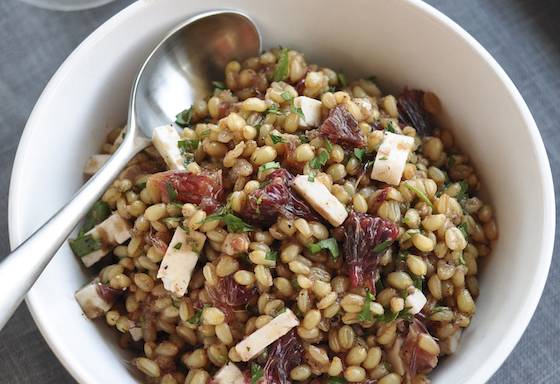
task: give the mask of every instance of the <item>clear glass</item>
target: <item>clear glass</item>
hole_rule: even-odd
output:
[[[72,11],[88,9],[97,7],[111,2],[115,0],[21,0],[29,4],[43,8],[54,10],[67,11]]]

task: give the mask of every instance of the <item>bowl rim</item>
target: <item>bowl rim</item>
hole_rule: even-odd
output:
[[[509,95],[521,113],[524,124],[528,131],[535,154],[543,190],[543,223],[541,259],[537,269],[537,277],[527,291],[523,305],[524,310],[519,313],[503,340],[494,348],[485,361],[470,379],[469,383],[484,383],[498,370],[520,339],[528,325],[540,300],[547,278],[552,258],[555,233],[555,196],[551,170],[546,150],[534,119],[526,103],[510,78],[488,51],[473,37],[455,22],[434,7],[420,0],[404,0],[407,6],[416,8],[436,22],[440,23],[462,40],[486,62],[505,87]],[[150,7],[153,2],[137,1],[125,8],[110,18],[88,36],[65,60],[49,81],[36,103],[29,117],[22,134],[13,164],[9,190],[8,213],[9,235],[10,246],[13,249],[25,239],[22,233],[21,221],[16,208],[19,204],[19,197],[22,190],[22,164],[26,153],[32,149],[31,139],[33,131],[39,124],[36,112],[47,100],[51,99],[78,57],[87,53],[99,41],[108,35],[123,21],[133,17],[145,8]],[[39,299],[31,291],[26,298],[26,302],[34,321],[50,348],[68,372],[80,383],[92,383],[89,368],[78,363],[72,355],[65,351],[63,339],[56,334],[48,332],[46,319],[34,310],[34,302]]]

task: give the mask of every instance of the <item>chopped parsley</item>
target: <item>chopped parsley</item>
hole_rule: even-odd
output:
[[[389,310],[384,312],[384,314],[378,316],[376,319],[380,322],[388,323],[400,318],[401,319],[403,319],[407,321],[411,321],[413,317],[414,316],[410,313],[408,308],[406,308],[399,312],[393,312]]]
[[[353,153],[354,155],[358,160],[363,161],[366,151],[364,148],[354,148]]]
[[[381,161],[383,161],[388,160],[387,156],[383,156],[378,159]]]
[[[184,110],[176,115],[176,119],[175,123],[181,127],[185,127],[191,124],[191,122],[193,110],[192,106],[187,109]]]
[[[413,283],[414,287],[421,291],[422,289],[424,279],[422,276],[418,276],[413,278]]]
[[[402,261],[404,262],[409,254],[410,253],[406,250],[400,250],[398,253],[398,260]]]
[[[255,363],[251,363],[250,369],[251,375],[251,384],[257,384],[263,376],[263,368],[257,364]]]
[[[308,245],[309,251],[314,254],[324,249],[329,251],[333,259],[336,260],[340,255],[338,244],[335,238],[330,238]]]
[[[266,260],[275,261],[277,260],[278,252],[276,251],[270,250],[266,252],[265,258]]]
[[[189,164],[194,161],[194,156],[193,152],[197,150],[200,144],[200,140],[191,140],[185,139],[187,140],[181,140],[177,143],[180,153],[184,159],[184,165],[185,167]]]
[[[280,107],[276,104],[274,104],[266,110],[266,113],[278,115],[282,115],[284,113],[278,108]]]
[[[230,207],[226,206],[220,210],[220,211],[209,216],[201,223],[205,223],[218,220],[222,220],[226,226],[229,233],[236,233],[249,232],[254,231],[254,228],[250,225],[246,223],[240,218],[233,214]]]
[[[200,309],[195,312],[195,313],[191,318],[187,320],[189,324],[199,325],[201,320],[202,313],[202,309]]]
[[[373,248],[373,252],[376,253],[380,253],[384,252],[393,244],[393,240],[386,240],[378,244]]]
[[[166,190],[169,201],[172,202],[176,201],[177,196],[177,192],[176,190],[170,182],[166,182]]]
[[[387,126],[385,129],[385,131],[393,133],[396,133],[396,131],[393,125],[393,122],[392,121],[388,121]]]
[[[200,142],[200,140],[194,139],[192,140],[187,139],[183,140],[179,140],[177,144],[182,155],[186,152],[193,152],[197,150],[199,146]]]
[[[330,154],[332,152],[333,146],[330,140],[329,139],[325,139],[325,147],[328,153]]]
[[[329,155],[327,151],[321,151],[320,153],[311,160],[310,160],[309,164],[312,169],[319,169],[323,166],[325,165],[329,158]]]
[[[102,201],[97,201],[92,207],[86,216],[78,237],[82,236],[96,225],[100,223],[110,216],[111,210],[108,204]]]
[[[329,377],[327,383],[328,384],[346,384],[347,382],[347,380],[345,378],[341,377]]]
[[[283,137],[279,135],[271,134],[270,133],[270,137],[273,144],[285,143],[285,141]]]
[[[461,253],[458,259],[459,266],[460,265],[466,265],[466,262],[464,258],[463,253]]]
[[[288,76],[289,57],[288,54],[289,50],[286,48],[282,48],[280,55],[273,74],[273,81],[281,81],[285,80]]]
[[[302,144],[305,143],[309,143],[309,138],[305,135],[304,134],[300,134],[299,136],[298,134],[298,137],[300,141]]]
[[[226,89],[226,86],[224,82],[220,81],[212,81],[212,86],[215,88],[213,89],[224,90]]]
[[[462,180],[463,181],[459,182],[460,187],[460,191],[459,192],[456,196],[457,201],[460,201],[468,197],[468,192],[469,186],[467,182],[468,181]]]
[[[277,169],[281,168],[279,162],[269,162],[264,164],[259,167],[258,171],[262,173],[262,172],[273,169]]]
[[[411,191],[415,193],[417,196],[419,198],[425,202],[429,206],[433,209],[434,208],[433,205],[429,199],[426,195],[426,194],[421,191],[410,183],[405,183],[404,185]]]
[[[347,83],[347,78],[345,74],[341,72],[338,72],[337,75],[338,82],[340,86],[340,88],[343,88],[347,86],[348,82]]]
[[[457,227],[461,232],[466,240],[468,241],[469,237],[468,228],[468,224],[465,222],[462,223],[457,226]]]
[[[102,244],[100,240],[94,238],[90,235],[82,235],[75,239],[69,240],[69,244],[74,254],[79,257],[83,257],[97,250],[101,249]]]
[[[286,91],[281,94],[281,96],[284,100],[289,102],[290,106],[290,111],[297,114],[301,117],[303,118],[305,117],[301,108],[295,106],[295,101],[294,97],[288,92]]]
[[[181,242],[177,242],[174,246],[173,248],[177,250],[180,250],[182,246],[182,243]]]
[[[373,315],[371,311],[371,304],[374,300],[374,296],[373,295],[368,288],[367,290],[366,288],[366,294],[364,304],[361,310],[358,315],[358,320],[361,321],[373,321]]]
[[[432,314],[438,313],[441,312],[446,311],[450,308],[443,306],[436,306],[432,308],[431,313]]]
[[[316,173],[313,171],[308,174],[308,181],[310,182],[314,182],[315,180]]]

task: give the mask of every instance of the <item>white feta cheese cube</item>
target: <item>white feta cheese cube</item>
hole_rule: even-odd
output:
[[[86,255],[81,258],[85,266],[89,267],[94,264],[107,254],[114,247],[126,241],[130,238],[130,232],[131,228],[128,222],[117,213],[114,213],[105,220],[97,225],[85,234],[90,235],[94,239],[99,240],[101,244],[101,248]]]
[[[424,306],[427,302],[427,300],[423,293],[419,289],[415,288],[410,288],[409,293],[405,300],[405,307],[409,309],[409,313],[414,315],[420,312]]]
[[[95,279],[79,290],[74,295],[76,300],[84,313],[88,318],[93,319],[98,317],[109,311],[113,304],[115,299],[114,295],[108,294],[102,294],[103,286],[99,281],[99,279]],[[109,287],[107,292],[112,292]]]
[[[171,125],[167,125],[158,127],[153,130],[152,141],[155,147],[163,158],[170,170],[185,170],[184,161],[178,146],[178,142],[181,140],[179,135],[175,128]]]
[[[246,384],[245,378],[242,372],[236,365],[230,362],[221,368],[216,374],[212,380],[217,384]]]
[[[413,147],[414,143],[414,139],[408,136],[386,132],[383,140],[378,150],[371,175],[372,179],[384,182],[393,185],[399,185],[409,154]]]
[[[459,346],[459,342],[462,334],[462,330],[458,329],[450,336],[444,339],[439,341],[440,351],[441,349],[441,355],[449,355],[454,354],[457,350]]]
[[[294,187],[299,194],[324,218],[330,222],[334,227],[339,226],[344,222],[348,215],[345,207],[327,188],[327,187],[317,180],[310,181],[308,175],[298,175],[294,180]]]
[[[200,232],[192,231],[188,233],[179,226],[176,230],[164,256],[158,271],[157,277],[161,279],[164,285],[164,288],[179,297],[183,296],[186,292],[198,259],[199,254],[207,237]]]
[[[236,350],[243,361],[248,361],[257,355],[269,345],[289,332],[294,327],[299,326],[299,321],[295,315],[290,309],[286,309],[286,311],[272,319],[269,323],[254,332],[240,342],[235,346]]]
[[[305,96],[299,96],[294,99],[294,106],[301,109],[303,113],[303,117],[300,116],[299,125],[303,127],[318,127],[321,122],[321,111],[322,101]]]
[[[85,176],[90,177],[94,175],[107,161],[110,157],[110,155],[106,154],[95,154],[90,157],[86,163],[86,164],[83,171]]]

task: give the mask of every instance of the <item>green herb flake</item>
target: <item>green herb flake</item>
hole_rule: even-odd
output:
[[[251,363],[250,369],[251,375],[251,384],[257,384],[263,377],[263,368],[257,364],[255,363]]]
[[[382,253],[386,251],[393,243],[393,240],[386,240],[378,244],[373,248],[373,252],[376,253]]]
[[[273,169],[277,169],[281,168],[279,162],[269,162],[260,166],[258,170],[262,173],[262,172]]]
[[[327,384],[346,384],[347,382],[347,380],[345,378],[341,377],[329,377],[327,381]]]
[[[277,260],[278,252],[276,251],[270,250],[266,252],[265,258],[266,260],[275,261]]]
[[[361,321],[373,321],[373,315],[371,311],[371,304],[374,300],[374,296],[373,295],[368,288],[367,290],[366,288],[366,294],[363,307],[362,308],[358,315],[358,320]]]
[[[396,133],[396,129],[394,128],[393,123],[392,121],[388,121],[387,126],[385,129],[385,131],[392,133]]]
[[[409,183],[404,183],[405,187],[416,194],[418,198],[419,198],[425,202],[429,206],[433,209],[434,208],[432,203],[426,195],[426,194],[421,191],[413,185]]]
[[[224,82],[220,81],[212,81],[212,86],[215,88],[213,89],[224,90],[227,88]]]
[[[183,155],[186,153],[193,152],[197,150],[199,146],[200,142],[200,140],[194,139],[192,140],[186,139],[184,140],[179,140],[177,144],[181,154]]]
[[[464,255],[461,253],[458,259],[459,266],[460,265],[466,265],[466,262],[464,258]]]
[[[461,201],[466,198],[468,197],[468,192],[469,186],[466,180],[461,180],[463,181],[459,182],[460,187],[460,191],[459,192],[456,196],[457,201]]]
[[[178,114],[176,115],[176,119],[175,123],[180,126],[183,127],[189,126],[191,123],[192,116],[193,110],[192,106],[189,108],[184,110]]]
[[[274,104],[266,110],[266,113],[270,114],[281,115],[284,113],[280,110],[278,105]]]
[[[79,237],[82,236],[96,225],[100,223],[109,217],[111,213],[111,210],[108,204],[102,201],[97,201],[92,207],[86,216],[84,222],[80,231]]]
[[[208,137],[210,133],[210,129],[208,129],[203,131],[197,136],[202,137]]]
[[[302,118],[305,118],[304,114],[301,108],[295,106],[295,98],[287,91],[286,91],[281,94],[281,96],[284,100],[289,102],[290,106],[290,111],[297,114]]]
[[[330,140],[329,139],[325,139],[325,147],[328,153],[330,154],[332,152],[333,148],[333,146]]]
[[[450,308],[443,306],[436,306],[432,308],[431,313],[432,314],[438,313],[441,312],[446,311]]]
[[[338,72],[337,75],[338,82],[341,88],[343,88],[347,86],[348,82],[347,83],[347,78],[345,74],[341,72]]]
[[[177,250],[180,250],[182,246],[182,243],[181,242],[177,242],[174,246],[173,248]]]
[[[338,244],[335,238],[330,238],[308,245],[309,251],[314,254],[322,250],[328,250],[334,260],[336,260],[340,255]]]
[[[309,143],[309,138],[305,135],[304,134],[300,134],[299,136],[298,134],[298,137],[300,141],[302,144],[305,143]]]
[[[289,93],[291,92],[286,91],[282,93],[281,96],[285,101],[290,101],[294,99],[294,97]]]
[[[232,213],[231,212],[231,208],[228,204],[218,212],[211,215],[201,222],[201,224],[218,220],[222,220],[226,226],[229,233],[236,233],[249,232],[254,231],[254,228]]]
[[[314,172],[312,172],[308,174],[308,181],[310,182],[314,182],[315,180],[316,173]]]
[[[289,57],[288,55],[289,51],[287,48],[283,48],[280,53],[280,55],[273,74],[273,81],[277,81],[276,82],[285,80],[288,76]]]
[[[168,199],[170,202],[174,202],[176,200],[177,196],[177,192],[173,186],[170,182],[166,182],[166,190],[168,198]]]
[[[280,135],[270,134],[270,137],[273,144],[276,144],[285,143],[285,139],[281,136]]]
[[[457,227],[461,232],[466,240],[468,241],[469,237],[468,228],[468,224],[465,222],[462,223],[457,226]]]
[[[406,250],[400,250],[398,253],[398,260],[402,261],[404,262],[409,254],[410,253]]]
[[[363,148],[354,148],[353,153],[354,157],[356,157],[359,161],[363,161],[364,157],[366,153],[366,150]]]
[[[422,290],[424,278],[420,276],[418,276],[413,278],[413,283],[414,287],[421,291]]]
[[[387,156],[383,156],[379,158],[380,161],[384,161],[388,160]]]
[[[320,153],[311,160],[310,160],[309,164],[312,169],[319,169],[326,164],[329,158],[329,155],[327,151],[321,151]]]
[[[83,257],[97,250],[101,249],[102,245],[100,240],[94,238],[90,235],[83,235],[73,240],[69,240],[69,244],[74,254],[79,257]]]
[[[188,323],[196,325],[199,325],[201,321],[202,311],[202,309],[200,309],[195,312],[195,313],[191,318],[187,320]]]

